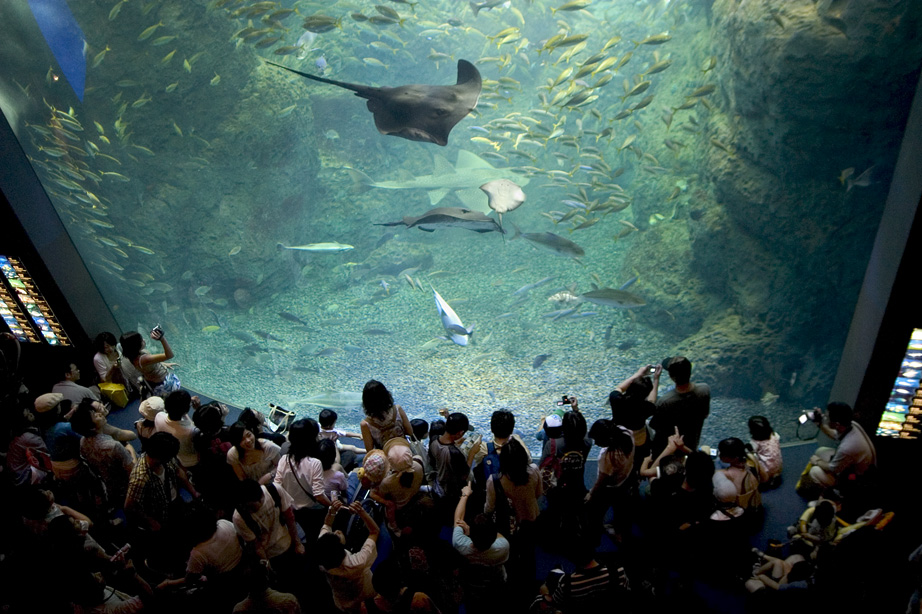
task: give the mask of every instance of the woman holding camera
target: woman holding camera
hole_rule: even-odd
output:
[[[174,365],[166,362],[175,356],[172,349],[164,336],[163,330],[158,326],[151,331],[150,338],[161,343],[164,352],[157,354],[152,354],[145,350],[146,342],[138,332],[132,331],[123,334],[120,339],[123,354],[140,373],[153,390],[153,394],[164,397],[174,391],[179,390],[181,386],[179,378],[168,368]]]

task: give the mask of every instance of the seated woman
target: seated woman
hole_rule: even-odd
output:
[[[723,520],[742,516],[745,512],[758,511],[761,507],[761,496],[759,490],[759,479],[756,473],[748,467],[745,445],[739,438],[729,438],[721,441],[718,445],[718,456],[723,463],[729,464],[728,468],[716,471],[713,479],[714,491],[720,505],[718,511],[711,517],[716,520]]]
[[[165,338],[162,330],[155,329],[150,333],[151,340],[160,341],[164,352],[157,354],[151,354],[145,350],[146,342],[140,334],[135,331],[131,331],[122,335],[120,339],[123,355],[140,373],[153,390],[153,394],[159,396],[165,396],[174,391],[179,390],[181,386],[179,378],[169,368],[174,364],[166,362],[174,357],[174,353]]]
[[[97,335],[94,340],[93,345],[95,352],[93,359],[93,364],[100,382],[105,382],[124,383],[121,372],[119,368],[120,362],[120,356],[117,347],[117,341],[114,335],[109,332],[102,332]]]
[[[366,417],[360,422],[360,428],[364,444],[365,450],[382,449],[387,441],[395,437],[405,437],[413,432],[409,419],[401,406],[395,405],[391,394],[383,384],[375,380],[370,380],[365,385],[363,391],[363,409]]]
[[[232,446],[227,453],[227,462],[231,467],[239,480],[252,479],[263,485],[267,484],[274,478],[280,455],[280,447],[270,441],[259,441],[253,432],[246,427],[243,423],[238,421],[231,426],[228,432],[228,440]]]

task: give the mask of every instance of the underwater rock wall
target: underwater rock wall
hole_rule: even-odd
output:
[[[907,2],[794,1],[790,2],[718,0],[713,3],[710,37],[722,97],[708,117],[711,146],[704,137],[699,144],[704,185],[695,187],[686,225],[637,236],[624,266],[656,272],[657,288],[650,289],[652,308],[637,314],[645,323],[676,335],[675,351],[692,357],[698,379],[724,382],[720,394],[824,404],[864,273],[864,255],[871,251],[906,118],[905,113],[879,114],[882,104],[907,109],[919,74],[922,44],[917,35],[921,6]],[[873,166],[866,180],[853,185],[840,171],[849,166],[855,176]]]
[[[712,40],[723,90],[738,117],[739,133],[736,146],[760,166],[778,173],[808,176],[823,172],[834,173],[865,160],[869,164],[897,144],[907,117],[901,113],[879,113],[880,108],[907,109],[917,81],[922,50],[919,28],[922,23],[922,5],[911,0],[716,0],[713,5]]]

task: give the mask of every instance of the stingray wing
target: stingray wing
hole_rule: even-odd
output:
[[[476,106],[482,87],[482,81],[479,71],[469,62],[459,59],[457,84],[451,86],[413,85],[377,89],[368,99],[368,109],[374,114],[376,126],[381,133],[403,137],[410,140],[434,143],[445,146],[451,129]]]

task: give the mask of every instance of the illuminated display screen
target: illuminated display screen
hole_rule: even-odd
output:
[[[0,269],[3,281],[0,285],[0,315],[10,332],[21,342],[66,346],[70,344],[67,336],[29,274],[20,261],[14,258],[0,255]]]
[[[881,436],[904,439],[917,439],[922,433],[922,365],[922,329],[916,328],[912,332],[908,346],[877,429],[877,435]]]

